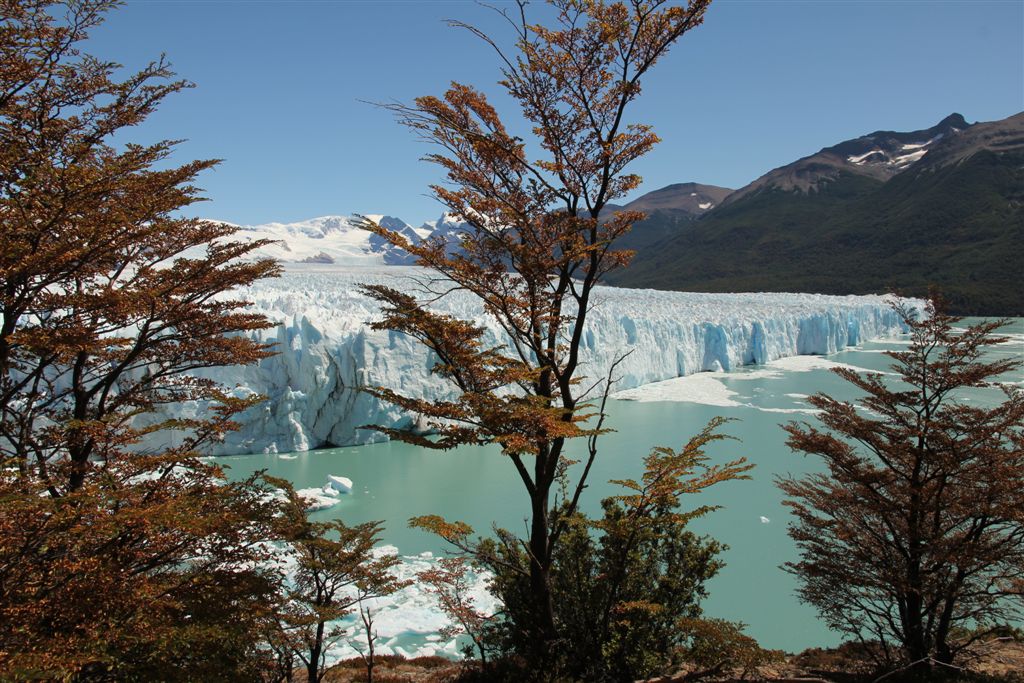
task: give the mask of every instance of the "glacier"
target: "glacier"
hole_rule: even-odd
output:
[[[201,373],[231,388],[235,396],[265,395],[267,400],[236,418],[242,427],[211,448],[208,454],[282,453],[381,441],[387,438],[364,425],[412,426],[416,418],[362,391],[366,386],[383,386],[421,399],[436,400],[451,396],[451,385],[429,373],[436,359],[422,345],[400,333],[370,330],[369,323],[379,317],[377,303],[358,291],[359,284],[385,284],[410,292],[428,271],[414,266],[347,266],[292,263],[279,278],[261,281],[233,293],[277,324],[251,336],[274,345],[278,354],[255,365],[214,368]],[[889,297],[767,293],[707,294],[601,287],[595,290],[596,306],[590,315],[583,341],[581,373],[593,381],[604,377],[614,360],[631,351],[617,369],[616,391],[706,371],[729,371],[745,365],[762,365],[779,358],[809,354],[830,354],[869,339],[895,335],[902,327]],[[503,334],[470,294],[455,291],[432,307],[486,327],[488,340],[499,345]],[[174,408],[178,415],[198,414],[206,407],[188,403]],[[176,435],[163,431],[161,438],[173,442]]]

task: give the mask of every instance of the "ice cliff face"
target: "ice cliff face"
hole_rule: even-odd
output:
[[[428,400],[448,396],[450,386],[429,374],[434,361],[420,344],[398,333],[370,331],[367,324],[378,316],[377,304],[357,291],[358,284],[385,283],[410,292],[421,269],[401,266],[341,268],[311,265],[290,268],[280,279],[261,282],[239,293],[278,325],[257,335],[261,340],[275,343],[278,354],[254,366],[221,368],[206,373],[243,396],[254,392],[268,396],[268,401],[240,416],[243,427],[215,449],[216,454],[301,451],[327,446],[353,445],[383,439],[379,433],[359,428],[366,424],[409,425],[413,418],[359,390],[361,386],[383,386]],[[628,351],[633,351],[618,368],[619,390],[703,371],[726,370],[794,355],[831,353],[870,338],[897,333],[900,322],[884,297],[799,294],[706,294],[601,288],[583,340],[583,373],[594,379],[605,376],[612,362]],[[499,331],[471,296],[457,292],[438,303],[435,308],[486,326],[493,341],[499,343]],[[186,413],[198,406],[183,406]]]

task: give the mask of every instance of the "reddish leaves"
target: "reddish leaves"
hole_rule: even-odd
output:
[[[252,403],[230,398],[214,383],[185,374],[203,368],[256,361],[271,354],[269,347],[244,336],[270,324],[227,293],[279,270],[270,260],[240,261],[263,243],[230,243],[231,226],[177,216],[178,211],[202,199],[193,183],[198,173],[217,164],[204,160],[162,170],[175,142],[113,147],[110,136],[145,119],[166,96],[188,87],[159,62],[122,81],[114,81],[115,65],[99,62],[75,49],[112,3],[95,0],[59,8],[48,2],[5,2],[0,49],[5,57],[0,72],[0,389],[0,454],[26,477],[41,479],[54,496],[82,487],[87,473],[124,455],[138,437],[157,428],[136,419],[172,402],[195,401],[215,407],[208,417],[166,426],[186,430],[178,452],[187,453],[231,427],[229,416]]]
[[[42,0],[0,0],[0,461],[0,677],[7,679],[129,679],[252,680],[262,676],[265,653],[257,638],[265,628],[279,578],[260,563],[267,559],[268,507],[256,483],[225,483],[220,470],[198,461],[196,451],[234,426],[230,418],[259,400],[238,397],[192,370],[264,359],[271,349],[245,336],[270,324],[233,298],[230,291],[278,271],[272,261],[239,261],[259,245],[229,243],[232,227],[178,216],[179,211],[202,199],[193,181],[216,161],[198,161],[167,168],[174,142],[113,144],[112,136],[143,121],[165,97],[186,87],[160,61],[119,82],[119,67],[80,53],[77,46],[115,3],[99,0],[59,3]],[[161,429],[176,430],[175,445],[157,454],[140,453],[139,438]],[[155,413],[167,403],[194,401],[194,417],[160,422]]]
[[[555,543],[564,529],[549,527],[551,486],[566,467],[565,440],[588,436],[589,459],[571,495],[567,519],[574,512],[596,452],[603,416],[586,426],[587,391],[581,390],[580,352],[593,290],[606,273],[628,262],[629,253],[614,251],[614,243],[642,214],[624,212],[609,216],[605,206],[639,185],[639,177],[624,172],[628,165],[651,149],[658,139],[646,126],[625,121],[625,111],[640,92],[640,79],[681,35],[701,22],[709,0],[694,0],[685,7],[665,7],[663,2],[554,0],[558,23],[552,28],[527,23],[522,2],[517,17],[500,9],[516,33],[515,56],[507,55],[490,36],[471,26],[457,22],[495,48],[502,67],[502,87],[519,106],[523,125],[534,135],[544,158],[533,160],[523,139],[509,128],[482,92],[455,82],[443,96],[419,97],[414,104],[389,106],[399,120],[440,150],[426,157],[445,171],[447,184],[433,186],[434,195],[468,225],[456,250],[436,239],[417,245],[369,221],[365,227],[416,256],[418,263],[440,273],[440,288],[465,290],[476,296],[504,334],[503,345],[487,346],[480,327],[430,312],[427,302],[382,286],[364,289],[384,305],[385,318],[376,327],[398,330],[419,339],[439,356],[435,372],[451,380],[460,393],[454,400],[431,404],[376,388],[375,394],[428,418],[436,436],[386,429],[388,435],[425,446],[448,448],[461,444],[497,443],[512,460],[530,498],[531,599],[536,602],[535,642],[544,660],[557,638],[550,596],[550,571]],[[608,395],[611,376],[593,385]],[[423,291],[424,300],[443,293]]]
[[[1019,578],[1024,569],[1024,395],[1019,389],[1002,387],[1003,402],[964,395],[964,388],[998,387],[992,380],[1021,366],[1010,358],[986,360],[984,351],[1004,340],[995,335],[999,321],[957,328],[958,320],[930,308],[926,320],[916,320],[908,310],[901,311],[912,333],[908,350],[890,353],[898,382],[894,385],[881,375],[842,370],[836,372],[865,393],[856,405],[818,394],[810,399],[827,431],[793,423],[786,427],[792,449],[820,456],[828,471],[779,481],[798,522],[789,531],[801,549],[802,560],[788,567],[802,579],[801,597],[818,608],[832,627],[851,635],[897,644],[910,662],[932,657],[946,664],[975,639],[955,637],[957,628],[987,625],[1019,615]]]

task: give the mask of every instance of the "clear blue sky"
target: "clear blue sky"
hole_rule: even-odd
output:
[[[417,95],[440,94],[451,80],[461,80],[496,95],[497,65],[491,53],[468,33],[447,27],[443,19],[457,18],[481,25],[500,37],[507,36],[490,11],[470,1],[321,1],[131,0],[94,33],[87,50],[136,69],[165,51],[178,73],[198,87],[173,97],[131,136],[133,140],[184,139],[176,159],[223,158],[224,163],[199,181],[210,200],[196,213],[239,223],[289,221],[329,214],[388,213],[415,224],[437,217],[443,208],[427,195],[427,185],[440,179],[439,169],[418,159],[430,149],[368,101],[409,101]],[[954,111],[971,121],[999,119],[1024,110],[1024,0],[858,0],[715,0],[702,27],[685,36],[651,74],[633,112],[635,120],[651,124],[664,141],[634,167],[645,179],[640,193],[688,180],[738,188],[770,169],[840,141],[879,129],[910,130],[928,127]],[[494,98],[510,123],[514,113],[505,99]]]

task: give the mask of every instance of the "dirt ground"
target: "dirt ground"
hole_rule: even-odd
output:
[[[783,661],[763,666],[752,672],[730,671],[718,677],[705,680],[722,682],[807,683],[870,683],[878,677],[869,673],[869,668],[858,662],[853,648],[809,649],[797,655],[787,655]],[[1024,682],[1024,643],[1010,640],[993,640],[976,648],[973,660],[964,665],[965,680],[980,683],[987,681],[998,683]],[[465,665],[438,657],[425,657],[408,660],[394,656],[380,657],[374,669],[373,683],[444,683],[457,680]],[[360,660],[353,660],[339,664],[331,670],[326,679],[331,683],[353,683],[367,681],[365,667]],[[654,679],[649,683],[678,683],[689,680],[685,670],[672,676]]]

